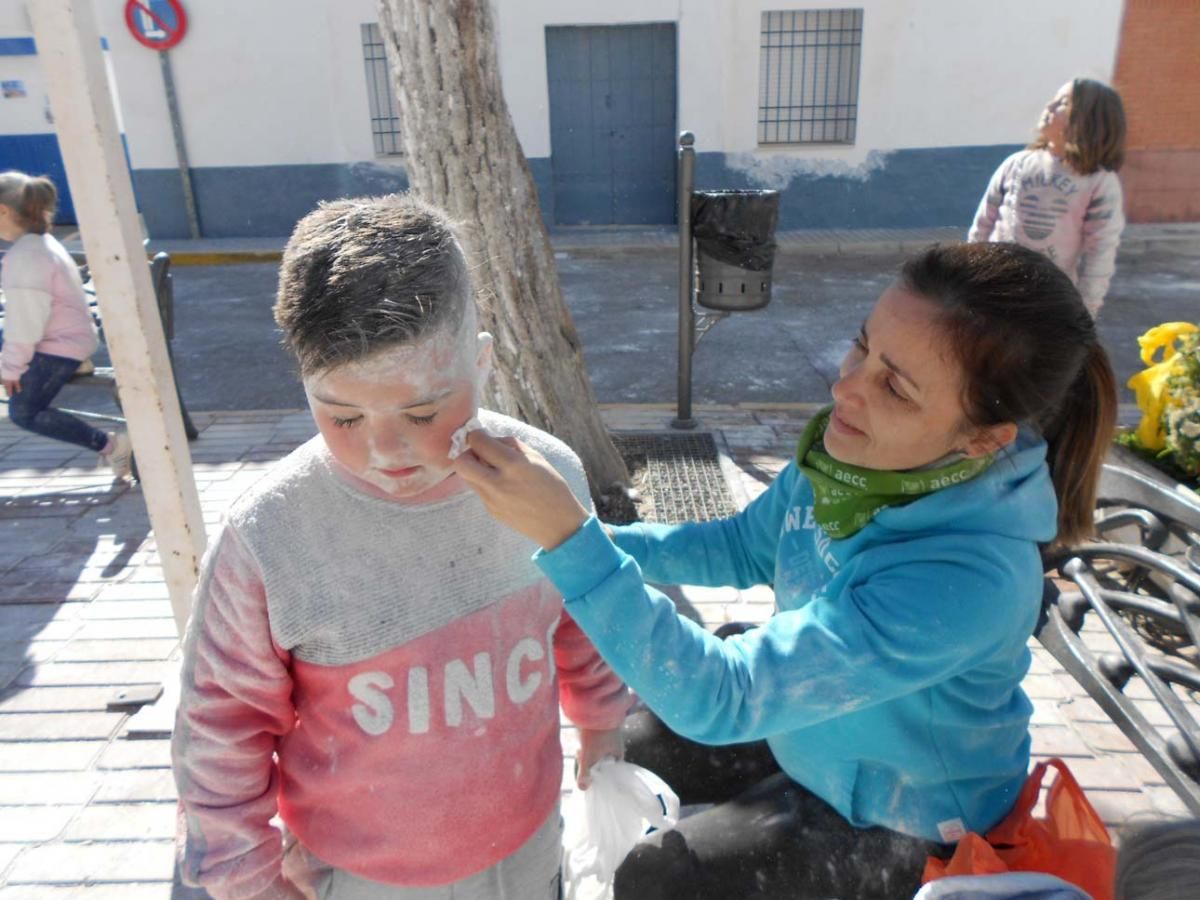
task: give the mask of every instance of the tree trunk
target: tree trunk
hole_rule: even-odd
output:
[[[455,218],[473,272],[483,326],[495,335],[495,364],[488,405],[558,436],[580,454],[595,493],[628,480],[627,470],[601,422],[584,364],[579,338],[563,297],[534,184],[502,92],[490,0],[379,0],[379,22],[393,76],[411,189]]]

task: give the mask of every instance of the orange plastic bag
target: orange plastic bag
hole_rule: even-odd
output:
[[[948,862],[929,856],[924,872],[923,883],[947,876],[996,874],[1012,871],[1030,871],[1052,874],[1082,888],[1096,900],[1112,900],[1116,860],[1116,850],[1102,821],[1064,762],[1056,758],[1038,764],[1028,777],[1013,808],[1007,816],[984,837],[971,832],[958,842],[954,855]],[[1040,818],[1033,815],[1045,773],[1050,766],[1059,772],[1049,790],[1045,816]]]

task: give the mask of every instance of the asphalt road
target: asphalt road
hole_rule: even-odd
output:
[[[693,399],[695,403],[823,401],[851,338],[899,264],[899,257],[875,255],[818,256],[794,253],[777,260],[773,301],[764,311],[736,314],[718,323],[700,344],[694,360]],[[277,281],[273,263],[175,268],[176,334],[174,353],[183,394],[190,410],[294,409],[305,405],[294,367],[282,347],[270,313]],[[557,254],[564,292],[584,344],[586,363],[600,402],[674,402],[676,398],[677,258],[671,249],[633,250],[609,248]],[[1158,322],[1200,319],[1200,258],[1186,242],[1178,250],[1123,254],[1100,320],[1100,330],[1122,384],[1140,366],[1136,336]],[[108,401],[94,390],[68,387],[62,405],[103,410]]]

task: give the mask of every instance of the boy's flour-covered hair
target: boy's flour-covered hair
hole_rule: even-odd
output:
[[[284,251],[274,314],[287,346],[295,353],[303,376],[362,359],[382,349],[407,344],[446,329],[456,334],[473,299],[464,253],[444,212],[408,194],[398,194],[379,197],[347,199],[324,203],[298,222]]]

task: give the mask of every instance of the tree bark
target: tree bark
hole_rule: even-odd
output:
[[[541,217],[536,190],[502,92],[496,50],[493,15],[489,0],[379,0],[379,24],[390,64],[401,120],[408,178],[412,190],[456,219],[475,282],[483,327],[495,335],[495,364],[488,405],[558,436],[579,453],[595,494],[628,479],[627,469],[602,424],[584,365],[579,338],[563,297],[550,243]]]

